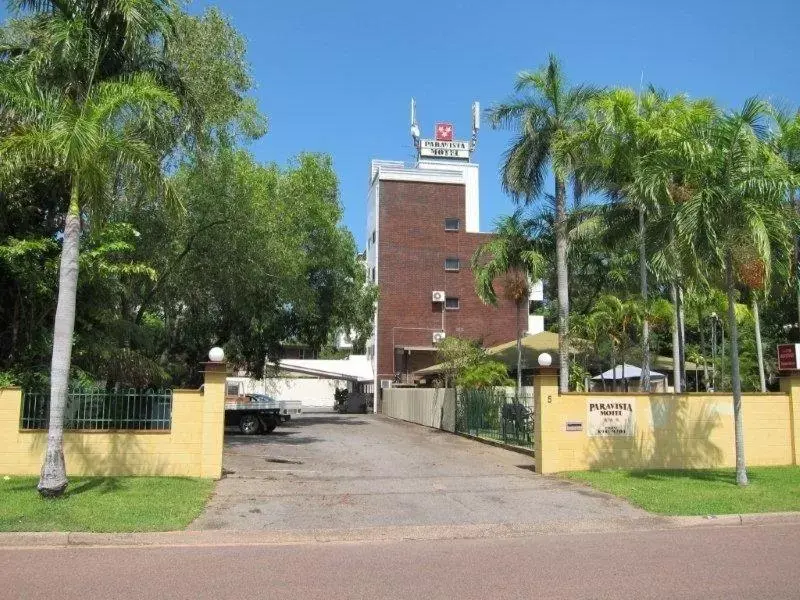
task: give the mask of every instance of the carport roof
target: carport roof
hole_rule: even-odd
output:
[[[553,366],[558,366],[558,334],[546,331],[535,334],[527,335],[522,338],[523,356],[523,365],[529,367],[537,364],[539,354],[546,352],[550,354],[553,360]],[[516,369],[516,340],[515,340],[486,349],[486,354],[491,357],[504,363],[510,369]],[[445,368],[441,363],[416,371],[416,375],[430,375],[442,372]]]

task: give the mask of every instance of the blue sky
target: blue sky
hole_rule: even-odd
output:
[[[643,70],[645,80],[673,92],[683,91],[695,97],[711,97],[725,107],[735,107],[752,94],[800,105],[797,28],[800,23],[800,3],[796,0],[659,0],[566,0],[453,2],[444,0],[386,2],[302,0],[271,2],[260,0],[195,0],[190,7],[194,12],[217,4],[247,39],[260,108],[270,117],[270,133],[251,147],[258,160],[282,163],[303,150],[331,153],[340,182],[346,222],[363,248],[368,171],[371,158],[413,160],[408,128],[409,98],[416,97],[422,135],[431,136],[435,121],[453,121],[458,139],[468,138],[470,102],[478,99],[484,108],[510,94],[516,72],[539,67],[551,51],[559,56],[571,81],[637,87]],[[481,164],[481,228],[488,231],[496,217],[514,210],[499,186],[498,167],[510,133],[482,128],[475,160]]]

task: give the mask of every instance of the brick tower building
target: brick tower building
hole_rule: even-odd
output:
[[[479,165],[470,162],[471,143],[415,139],[421,156],[412,167],[396,161],[372,160],[368,200],[366,261],[369,279],[380,288],[373,335],[367,345],[367,353],[373,364],[376,398],[381,387],[416,381],[413,372],[436,363],[436,345],[447,335],[476,340],[486,347],[516,339],[516,309],[512,302],[499,297],[497,307],[484,305],[476,294],[470,260],[477,247],[489,239],[491,234],[479,233]],[[543,330],[541,318],[531,314],[525,324],[528,332],[534,333]],[[533,288],[532,300],[541,300],[541,286]]]

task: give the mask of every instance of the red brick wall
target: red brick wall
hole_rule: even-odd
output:
[[[465,233],[465,190],[464,185],[416,182],[382,181],[379,193],[380,214],[378,281],[379,285],[377,369],[379,378],[391,378],[401,365],[393,363],[394,347],[398,345],[430,347],[432,331],[444,329],[447,335],[481,341],[487,347],[515,339],[515,308],[513,303],[500,299],[497,307],[485,306],[475,294],[473,276],[468,264],[476,248],[487,239],[488,234]],[[444,290],[448,296],[459,297],[459,310],[446,310],[442,329],[442,303],[432,303],[431,296],[432,290]],[[413,358],[413,370],[433,364],[435,352]],[[444,264],[447,257],[460,258],[460,272],[445,272]],[[456,216],[460,221],[459,232],[445,232],[444,219]]]

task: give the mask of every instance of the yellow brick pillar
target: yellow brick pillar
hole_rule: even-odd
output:
[[[558,371],[554,368],[540,368],[534,375],[533,380],[535,409],[534,410],[534,433],[536,468],[537,472],[544,474],[555,472],[557,447],[548,446],[548,442],[553,437],[549,434],[558,426],[556,408],[559,396],[558,381]]]
[[[203,435],[200,473],[201,477],[219,479],[222,474],[222,462],[224,435],[224,415],[225,387],[227,372],[227,366],[225,362],[206,362],[204,366],[204,379],[202,411],[202,437]]]
[[[800,464],[800,373],[794,371],[790,376],[781,378],[781,390],[788,394],[789,408],[789,422],[792,460],[792,464],[796,465]]]

